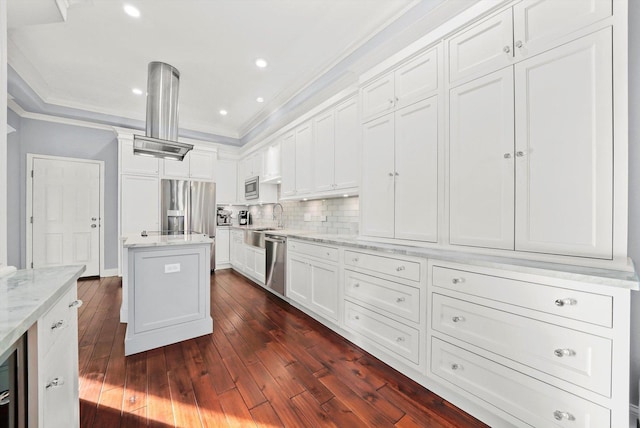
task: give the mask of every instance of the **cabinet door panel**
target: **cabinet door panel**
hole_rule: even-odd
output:
[[[281,190],[282,196],[291,196],[295,194],[296,184],[296,158],[295,151],[296,153],[295,140],[295,133],[292,132],[284,136],[281,145],[281,167],[282,177]]]
[[[520,250],[603,258],[612,258],[612,216],[613,158],[611,38],[610,28],[598,32],[522,62],[516,66],[516,132],[517,150],[523,155],[516,157],[516,249]]]
[[[215,255],[216,269],[220,265],[226,264],[230,262],[230,232],[228,228],[220,228],[220,227],[216,229],[215,246]]]
[[[366,86],[361,90],[362,102],[362,120],[368,120],[377,116],[391,111],[394,106],[394,80],[393,73],[389,73]]]
[[[233,160],[218,160],[216,163],[216,172],[215,176],[216,186],[216,202],[219,204],[234,204],[237,200],[238,179],[237,176],[237,161]]]
[[[121,173],[142,174],[157,175],[159,170],[159,159],[146,156],[133,155],[133,140],[120,138],[120,153]]]
[[[363,148],[361,204],[362,231],[363,235],[393,238],[394,234],[394,120],[393,113],[363,125]]]
[[[290,254],[287,265],[288,273],[286,285],[286,295],[295,301],[306,306],[310,307],[311,285],[311,265],[305,260]]]
[[[312,280],[311,303],[314,310],[332,320],[338,321],[338,271],[336,266],[315,262],[313,262],[312,268]]]
[[[336,188],[339,189],[344,188],[357,187],[360,175],[360,133],[361,129],[358,119],[358,108],[357,99],[353,98],[338,106],[335,111],[335,164],[334,173]]]
[[[555,0],[525,0],[515,5],[513,9],[514,23],[514,41],[523,43],[521,48],[515,47],[515,55],[522,57],[535,54],[549,48],[550,43],[559,38],[572,32],[611,15],[612,11],[612,0],[559,1]]]
[[[311,122],[309,122],[296,128],[295,145],[295,172],[296,194],[303,194],[311,192],[313,184],[312,159],[313,127]]]
[[[438,113],[438,103],[437,96],[435,96],[400,110],[395,115],[395,167],[398,174],[395,178],[395,238],[437,242],[438,214]]]
[[[182,161],[167,159],[162,159],[163,167],[163,176],[173,178],[181,178],[188,179],[190,174],[190,164],[191,152],[189,152]]]
[[[334,114],[331,110],[330,112],[320,115],[314,119],[314,124],[315,128],[313,150],[314,174],[314,187],[316,191],[325,191],[333,189],[334,179],[335,140],[334,133]]]
[[[190,154],[189,164],[190,166],[190,177],[195,180],[213,181],[215,177],[214,174],[214,166],[217,154],[214,152],[194,150]]]
[[[130,175],[121,175],[121,235],[138,234],[143,230],[154,231],[160,230],[159,221],[159,183],[158,178]]]
[[[508,249],[514,249],[514,161],[513,156],[514,138],[513,83],[512,69],[508,68],[452,89],[450,93],[450,166],[449,170],[450,202],[450,243],[455,244]]]
[[[422,99],[430,93],[438,88],[438,74],[437,49],[434,49],[419,56],[403,66],[395,72],[395,96],[397,100],[396,107],[404,107]]]

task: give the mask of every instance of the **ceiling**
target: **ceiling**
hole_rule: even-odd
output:
[[[63,108],[141,121],[145,120],[145,96],[132,94],[132,87],[146,91],[147,66],[152,60],[169,63],[180,71],[180,127],[207,134],[226,137],[240,145],[249,133],[305,92],[318,91],[319,84],[337,71],[340,64],[355,61],[354,56],[383,29],[418,9],[423,13],[445,0],[125,0],[140,10],[140,18],[130,17],[123,12],[125,1],[107,0],[71,0],[67,9],[47,21],[45,10],[58,3],[53,0],[8,0],[8,64],[46,106]],[[256,58],[265,58],[270,65],[261,70],[255,64]],[[35,10],[42,10],[45,17],[35,14]],[[223,109],[229,112],[225,117],[218,112]],[[259,97],[265,99],[261,104],[255,100]]]

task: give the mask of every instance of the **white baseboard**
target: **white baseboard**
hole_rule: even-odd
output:
[[[100,276],[103,277],[118,276],[118,268],[113,268],[115,269],[105,269],[102,271]]]

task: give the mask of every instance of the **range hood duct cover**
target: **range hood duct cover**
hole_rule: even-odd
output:
[[[189,150],[193,149],[193,145],[178,142],[178,101],[180,72],[169,64],[158,62],[150,62],[148,68],[146,116],[146,137],[134,135],[134,154],[151,156],[160,158],[182,160]]]

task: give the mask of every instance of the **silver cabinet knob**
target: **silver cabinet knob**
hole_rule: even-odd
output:
[[[454,323],[463,322],[465,321],[465,318],[461,316],[454,316],[453,315],[452,320]]]
[[[396,175],[394,176],[399,176],[399,173],[397,172],[393,173]]]
[[[511,153],[506,153],[502,156],[506,159],[510,159],[512,157]]]
[[[396,104],[399,100],[399,99],[396,95],[395,100]]]
[[[389,99],[388,102],[389,102],[389,106],[392,107],[394,105],[394,101],[393,99]]]
[[[527,152],[521,151],[517,151],[516,153],[516,157],[524,157],[526,153]]]
[[[566,299],[556,299],[554,303],[555,303],[555,305],[559,307],[576,305],[577,304],[577,300],[569,298],[564,298]]]
[[[506,45],[503,47],[503,51],[506,53],[510,53],[511,51],[511,50],[510,46]]]
[[[332,254],[330,252],[326,252],[326,255],[329,256]]]
[[[91,221],[95,221],[98,219],[96,217],[92,217],[91,220]]]
[[[83,301],[79,299],[72,302],[67,306],[70,308],[78,308],[82,306],[83,302]]]
[[[405,338],[401,336],[396,338],[396,342],[404,342],[405,340]]]
[[[464,278],[460,277],[461,278],[454,278],[451,280],[453,284],[460,284],[465,282]]]
[[[396,300],[397,303],[401,303],[405,301],[406,300],[405,297],[398,297]]]
[[[358,315],[355,315],[354,318],[355,320],[359,320],[360,319]]]
[[[64,320],[60,320],[58,321],[53,323],[50,328],[53,330],[60,328],[64,325]]]
[[[352,258],[352,262],[358,262],[359,260],[359,258]]]
[[[91,224],[91,228],[95,228],[98,226],[95,224]]]
[[[515,47],[520,48],[524,47],[523,46],[523,42],[520,40],[519,40],[515,42]]]
[[[401,265],[402,266],[398,266],[396,269],[396,271],[401,272],[399,271],[403,271],[405,270],[405,266]]]
[[[353,286],[355,288],[359,288],[360,286],[360,284],[358,283],[354,283]]]
[[[559,421],[563,420],[574,421],[575,417],[571,414],[567,412],[556,410],[553,415],[555,419]]]
[[[451,369],[455,371],[456,370],[460,369],[462,367],[459,364],[455,363],[454,363],[450,365]]]
[[[64,379],[62,378],[54,378],[54,379],[47,383],[45,387],[47,389],[57,387],[64,385]]]
[[[394,175],[391,171],[390,173],[389,171],[388,176],[393,177]]]
[[[558,349],[554,350],[554,355],[558,357],[571,356],[575,356],[576,354],[576,352],[574,350],[565,348],[566,349]]]

